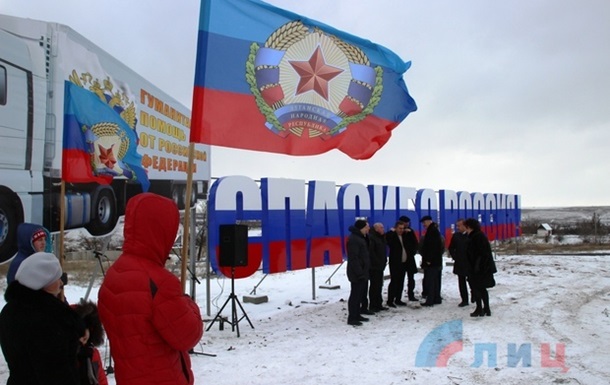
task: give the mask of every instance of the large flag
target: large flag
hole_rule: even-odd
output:
[[[115,100],[109,104],[103,92],[94,92],[81,87],[67,80],[65,86],[64,129],[62,163],[62,180],[72,183],[80,183],[95,182],[105,184],[110,183],[114,177],[122,176],[132,181],[140,183],[144,191],[148,190],[150,183],[141,162],[142,157],[137,152],[138,139],[136,133],[125,120],[135,122],[135,116],[129,112],[129,107],[125,109]]]
[[[190,142],[293,155],[316,155],[336,148],[355,159],[368,159],[389,140],[392,130],[411,112],[417,108],[401,76],[411,65],[386,48],[318,22],[257,0],[202,0],[200,19]]]

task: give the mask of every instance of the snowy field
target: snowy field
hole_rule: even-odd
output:
[[[599,219],[601,223],[606,225],[610,224],[610,206],[574,206],[570,207],[558,207],[536,208],[522,208],[522,221],[534,220],[543,223],[547,222],[557,224],[572,224],[585,221],[590,221],[595,214]]]
[[[497,256],[497,286],[490,290],[492,317],[471,318],[469,314],[475,307],[458,308],[457,281],[449,265],[444,270],[442,292],[443,304],[428,308],[416,307],[391,309],[374,316],[360,328],[346,325],[349,288],[343,265],[330,282],[341,287],[335,290],[319,289],[338,266],[315,269],[316,290],[313,298],[311,269],[265,277],[255,294],[268,296],[269,302],[256,305],[242,300],[262,278],[262,274],[235,282],[235,291],[254,327],[244,318],[239,323],[240,338],[226,323],[222,331],[217,320],[194,351],[217,355],[192,355],[192,363],[197,383],[218,385],[295,384],[305,385],[374,384],[386,385],[408,383],[425,384],[610,384],[610,353],[606,346],[610,332],[610,256],[535,256]],[[212,306],[207,317],[205,282],[197,286],[197,299],[208,326],[230,294],[230,279],[211,280]],[[67,290],[68,301],[75,302],[85,294],[87,288],[68,285]],[[3,358],[0,362],[0,383],[9,377]],[[421,287],[421,274],[417,274],[417,293]],[[222,313],[231,317],[230,303]],[[92,299],[97,297],[97,288],[93,288]],[[114,377],[109,375],[110,384],[115,384]],[[237,307],[238,317],[244,315]]]

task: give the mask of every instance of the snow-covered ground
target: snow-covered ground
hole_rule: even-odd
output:
[[[338,266],[315,269],[315,300],[312,291],[312,269],[267,276],[256,290],[256,294],[268,296],[269,302],[256,305],[242,300],[264,276],[259,274],[247,279],[235,280],[236,293],[254,327],[244,318],[239,323],[240,338],[226,323],[221,331],[219,322],[214,323],[195,350],[217,356],[192,355],[192,363],[197,383],[218,385],[261,384],[381,384],[385,385],[406,383],[427,384],[610,384],[610,354],[606,341],[610,333],[610,256],[602,255],[587,256],[512,255],[497,257],[496,287],[490,290],[492,317],[471,318],[469,314],[475,307],[458,308],[457,281],[449,266],[444,269],[442,292],[443,304],[429,308],[413,307],[392,309],[371,317],[370,321],[359,327],[348,326],[346,303],[350,290],[343,265],[330,282],[341,287],[335,290],[319,289]],[[230,279],[212,279],[210,287],[212,306],[207,317],[205,282],[197,286],[197,298],[208,326],[230,294]],[[69,301],[75,302],[84,295],[86,288],[68,285],[66,292]],[[8,378],[6,364],[0,358],[0,383]],[[421,274],[417,274],[417,291],[421,290]],[[222,313],[230,318],[229,304]],[[97,288],[93,288],[92,299],[97,297]],[[237,307],[238,317],[244,315]]]

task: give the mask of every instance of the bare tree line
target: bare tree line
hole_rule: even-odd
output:
[[[561,235],[604,236],[610,234],[610,225],[604,224],[596,213],[593,213],[592,217],[587,220],[566,221],[562,222],[552,221],[545,221],[544,219],[532,218],[522,221],[521,226],[522,234],[536,234],[539,226],[543,223],[548,223],[552,228],[554,235]]]

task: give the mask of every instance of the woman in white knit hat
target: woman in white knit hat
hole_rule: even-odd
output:
[[[10,372],[8,383],[15,384],[45,384],[70,385],[79,383],[76,357],[80,338],[84,333],[84,327],[78,316],[68,305],[57,298],[62,286],[61,278],[62,270],[57,257],[50,253],[38,252],[25,259],[16,271],[15,280],[8,287],[5,294],[6,304],[0,314],[0,344]]]

